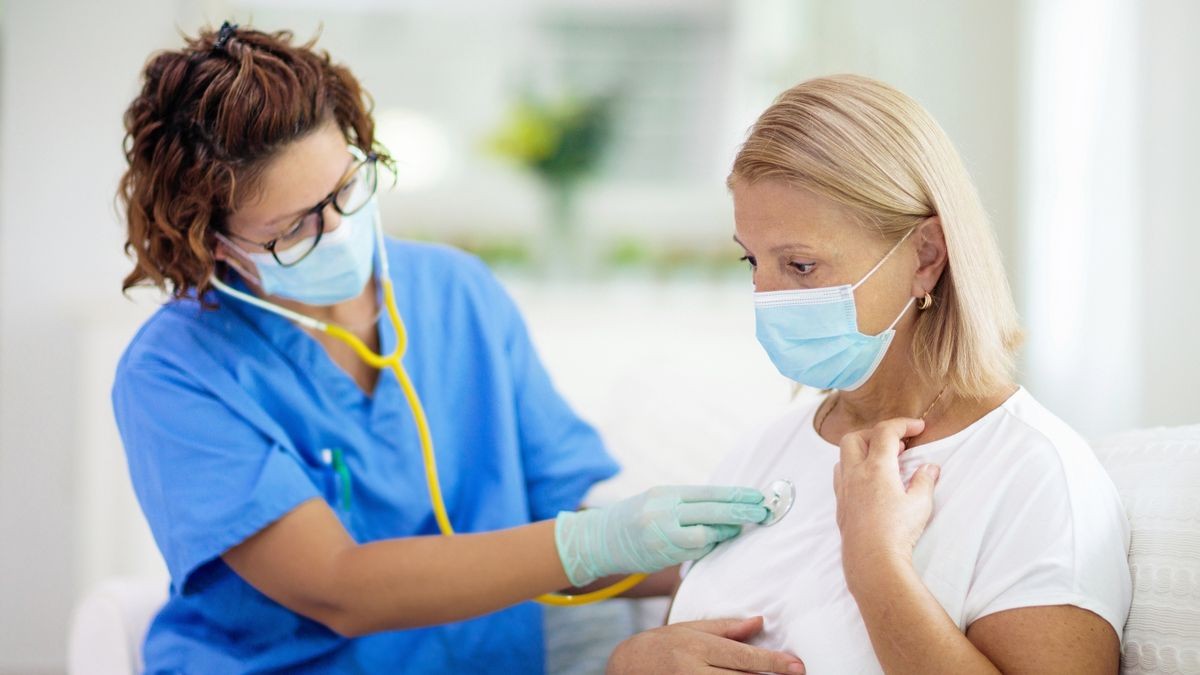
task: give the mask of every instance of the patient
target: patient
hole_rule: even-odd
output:
[[[728,181],[734,199],[736,236],[753,271],[758,338],[781,373],[803,384],[832,392],[797,407],[724,462],[717,472],[723,482],[764,486],[781,477],[796,484],[796,503],[785,518],[720,546],[685,573],[666,626],[628,639],[611,656],[609,673],[670,672],[715,669],[796,673],[793,654],[813,673],[1115,673],[1131,597],[1127,524],[1117,493],[1085,441],[1013,381],[1013,359],[1019,340],[1017,317],[992,231],[964,166],[940,126],[912,99],[881,83],[854,75],[809,80],[784,93],[758,120],[738,154]]]

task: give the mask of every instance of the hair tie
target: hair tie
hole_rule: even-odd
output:
[[[238,27],[238,25],[225,21],[220,28],[218,36],[213,46],[213,50],[224,50],[225,47],[228,41],[234,34]]]

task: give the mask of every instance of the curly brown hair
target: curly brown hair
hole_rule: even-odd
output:
[[[179,299],[194,290],[202,297],[217,265],[213,255],[214,233],[223,227],[224,218],[254,193],[263,169],[280,150],[334,119],[351,145],[377,153],[387,166],[393,161],[374,138],[373,101],[346,67],[333,63],[327,51],[313,49],[317,38],[296,46],[291,31],[266,32],[226,25],[220,32],[208,27],[193,38],[184,36],[185,48],[154,53],[142,71],[143,88],[125,112],[124,152],[128,163],[117,193],[127,219],[126,252],[136,264],[123,283],[124,292],[137,285],[153,285]]]

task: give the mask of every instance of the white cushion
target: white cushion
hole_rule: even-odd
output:
[[[73,611],[68,642],[68,672],[72,675],[128,675],[142,671],[141,648],[150,622],[167,599],[167,582],[159,578],[110,578],[85,596]]]
[[[1094,443],[1095,451],[1119,490],[1131,524],[1130,566],[1133,578],[1133,601],[1124,633],[1122,673],[1200,673],[1200,425],[1184,427],[1138,431],[1119,435]]]

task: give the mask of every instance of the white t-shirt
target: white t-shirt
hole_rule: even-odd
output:
[[[1131,581],[1127,558],[1130,528],[1117,492],[1086,442],[1021,388],[999,407],[957,434],[911,449],[899,457],[904,483],[925,462],[942,466],[931,518],[913,553],[914,565],[923,582],[962,631],[985,615],[1018,607],[1069,604],[1090,610],[1108,621],[1120,636],[1131,601]],[[859,610],[844,581],[832,472],[840,450],[817,435],[812,423],[819,401],[813,401],[771,424],[749,449],[726,458],[716,473],[716,483],[765,487],[778,478],[793,481],[797,499],[789,514],[771,527],[747,527],[739,538],[723,543],[689,569],[676,596],[668,622],[763,615],[766,628],[752,643],[766,648],[790,652],[804,661],[810,674],[881,672]]]

